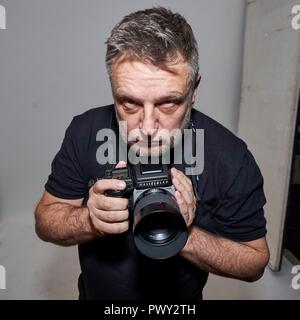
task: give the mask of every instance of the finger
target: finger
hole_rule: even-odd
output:
[[[180,192],[183,196],[187,204],[191,205],[193,202],[193,198],[194,196],[192,188],[183,183],[181,179],[180,181],[177,177],[172,179],[173,185],[175,186],[176,190],[180,191]]]
[[[102,221],[108,223],[113,223],[127,221],[129,217],[129,213],[128,210],[110,211],[106,211],[95,209],[93,212],[96,217]]]
[[[124,181],[116,179],[101,179],[96,182],[92,188],[93,192],[96,193],[100,194],[104,194],[105,191],[110,190],[123,190],[126,188],[126,184]]]
[[[193,221],[195,217],[195,209],[196,209],[195,205],[187,205],[183,197],[179,191],[176,191],[175,194],[177,194],[177,198],[180,205],[178,205],[182,208],[181,211],[182,215],[184,218],[187,226],[189,227]]]
[[[187,224],[189,219],[189,215],[187,205],[183,197],[180,193],[179,191],[175,191],[175,197],[180,209],[180,211],[182,215],[185,220],[186,224]]]
[[[125,232],[129,229],[129,222],[127,221],[115,223],[107,223],[102,221],[98,219],[92,214],[91,213],[91,218],[93,222],[95,228],[102,234],[117,234]]]
[[[196,201],[193,188],[192,183],[189,178],[185,176],[182,172],[173,168],[175,170],[171,170],[172,176],[174,177],[173,179],[173,183],[178,192],[178,201],[180,205],[181,211],[185,219],[187,226],[189,226],[194,219],[196,206]],[[181,202],[182,200],[184,203],[183,205]]]
[[[126,162],[124,161],[119,161],[115,168],[123,168],[127,166]]]
[[[128,200],[129,199],[125,198],[107,197],[103,195],[96,195],[94,198],[94,207],[97,209],[107,211],[111,211],[126,210],[128,205]]]
[[[187,177],[184,173],[179,170],[178,171],[175,167],[171,169],[172,176],[176,178],[180,181],[188,188],[193,188],[193,185],[190,179],[190,178]]]
[[[175,192],[175,196],[178,204],[181,210],[182,215],[183,214],[186,214],[188,210],[187,209],[187,205],[185,201],[185,200],[181,194],[177,189]]]

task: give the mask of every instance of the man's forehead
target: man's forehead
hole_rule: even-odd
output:
[[[153,74],[164,76],[176,76],[182,78],[189,77],[190,68],[189,64],[185,61],[182,56],[178,54],[177,58],[173,62],[162,64],[154,64],[148,61],[124,54],[117,59],[114,63],[112,67],[112,77],[117,79],[121,72],[122,77],[126,76],[130,76],[130,73],[139,73],[147,75],[148,74]]]
[[[181,91],[171,90],[169,91],[164,91],[164,96],[167,97],[177,97],[179,98],[183,96],[183,92]],[[130,93],[125,89],[121,87],[117,87],[115,91],[113,92],[119,97],[126,97],[130,96]]]
[[[112,86],[115,95],[122,96],[128,96],[130,93],[132,96],[139,95],[143,92],[147,95],[156,96],[157,98],[170,96],[173,97],[180,97],[185,94],[189,86],[189,68],[181,62],[176,65],[168,67],[168,69],[152,65],[148,63],[138,60],[125,60],[119,62],[113,70],[112,79]]]

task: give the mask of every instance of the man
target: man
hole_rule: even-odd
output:
[[[45,191],[36,209],[36,230],[41,239],[65,246],[78,244],[82,272],[79,279],[80,299],[121,299],[172,298],[202,300],[202,291],[209,272],[246,281],[255,281],[261,277],[269,258],[269,253],[265,238],[266,231],[263,208],[265,201],[262,176],[257,165],[246,144],[218,123],[193,108],[200,79],[199,73],[197,44],[191,28],[183,17],[163,8],[154,8],[129,14],[113,29],[107,43],[106,61],[115,105],[93,109],[75,117],[67,130],[63,143],[52,164],[52,172],[45,186]],[[204,130],[204,171],[198,175],[197,195],[201,200],[197,203],[191,180],[184,172],[184,166],[173,166],[171,171],[176,200],[189,231],[187,243],[179,253],[171,258],[163,260],[150,259],[141,254],[134,245],[126,198],[113,198],[106,195],[106,190],[121,190],[125,188],[124,181],[112,179],[96,180],[102,177],[107,166],[99,164],[96,159],[97,150],[101,144],[96,138],[97,132],[106,127],[124,136],[124,132],[118,121],[126,121],[128,133],[135,129],[140,130],[140,138],[135,147],[139,153],[150,151],[159,154],[164,153],[165,142],[154,144],[152,137],[159,130],[165,129],[170,133],[173,129],[196,128]],[[127,165],[120,161],[116,167],[122,167]],[[98,181],[90,186],[90,181]]]

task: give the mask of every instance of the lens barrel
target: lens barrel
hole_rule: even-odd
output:
[[[140,195],[138,199],[136,200],[134,210],[134,223],[133,227],[134,239],[136,246],[145,256],[155,259],[164,259],[169,258],[177,254],[184,246],[187,240],[188,234],[186,224],[181,214],[177,203],[173,195],[165,189],[157,188],[149,189]]]

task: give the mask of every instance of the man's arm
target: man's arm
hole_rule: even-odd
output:
[[[240,242],[234,241],[215,235],[211,234],[204,230],[192,225],[195,216],[196,202],[191,181],[180,171],[172,168],[171,172],[173,177],[172,181],[176,189],[175,196],[184,218],[189,229],[189,234],[187,242],[185,246],[180,253],[182,257],[186,258],[201,269],[219,275],[247,281],[254,281],[259,279],[263,274],[263,272],[269,260],[269,250],[265,238],[261,238],[253,241],[245,242]]]
[[[129,226],[128,220],[129,214],[127,206],[128,204],[128,199],[108,197],[104,195],[107,190],[123,190],[126,186],[124,181],[113,179],[105,179],[97,181],[89,191],[89,198],[87,203],[87,207],[81,207],[83,199],[73,200],[69,200],[58,198],[45,191],[35,211],[36,229],[36,233],[42,240],[65,246],[80,244],[94,239],[101,236],[105,236],[109,234],[118,234],[127,231]],[[117,164],[116,168],[123,167],[127,164],[121,161]]]
[[[93,239],[97,237],[97,234],[91,222],[88,207],[81,207],[83,199],[73,200],[67,200],[55,197],[46,191],[45,191],[39,203],[36,208],[35,212],[36,226],[35,224],[37,234],[42,240],[65,246],[73,245],[85,242]]]
[[[181,252],[181,256],[187,259],[201,269],[218,275],[251,282],[259,279],[263,274],[266,266],[269,260],[269,250],[265,238],[261,238],[253,241],[245,242],[237,242],[217,236],[211,234],[197,227],[191,227],[187,243]]]

